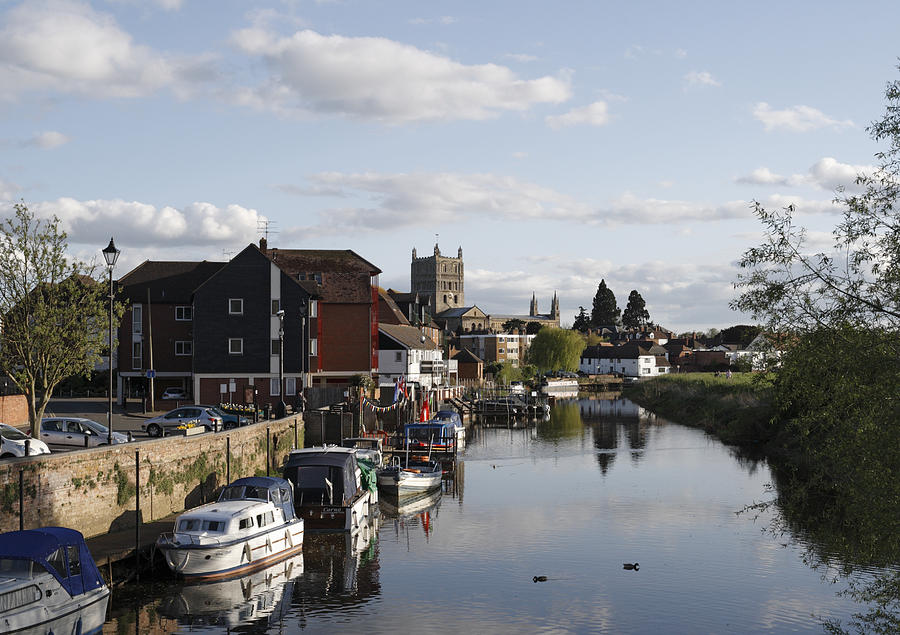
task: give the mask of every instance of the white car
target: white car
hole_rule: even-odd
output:
[[[42,419],[40,430],[41,440],[46,443],[79,447],[95,447],[108,444],[109,432],[107,427],[95,421],[83,418],[71,417],[48,417]],[[127,443],[129,438],[124,434],[113,431],[112,436],[112,444]],[[88,446],[84,445],[87,438]]]
[[[160,399],[167,400],[187,400],[188,398],[187,392],[183,388],[173,387],[167,387],[164,391]]]
[[[26,441],[30,441],[29,446],[29,456],[44,454],[50,454],[50,450],[44,442],[38,439],[33,439],[16,428],[0,422],[0,459],[5,459],[25,456],[26,446]]]

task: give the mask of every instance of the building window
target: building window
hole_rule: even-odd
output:
[[[280,303],[280,299],[273,299],[271,302],[271,311],[272,315],[276,315],[281,308]]]
[[[228,338],[228,350],[229,354],[234,355],[243,355],[243,338]]]
[[[139,342],[133,342],[132,359],[132,369],[142,369],[142,342],[138,341]]]
[[[134,304],[132,307],[132,334],[142,334],[142,304]]]
[[[271,355],[277,356],[280,352],[280,339],[271,339]]]
[[[321,272],[305,272],[301,273],[298,273],[298,280],[313,280],[319,284],[322,284],[323,276]]]
[[[243,315],[243,298],[230,298],[228,302],[228,310],[229,314],[234,315]]]
[[[317,339],[311,338],[309,341],[309,356],[317,356],[318,352]]]
[[[291,396],[296,394],[296,377],[285,377],[285,396]]]
[[[280,396],[280,383],[279,378],[275,377],[270,378],[270,396]]]
[[[192,340],[187,340],[185,341],[175,341],[175,356],[188,356],[192,355]]]
[[[175,306],[175,317],[176,321],[192,321],[192,306]]]
[[[318,301],[316,300],[309,300],[309,310],[308,317],[317,317],[317,313]]]
[[[395,354],[395,362],[402,362],[402,352],[400,351],[396,351]]]

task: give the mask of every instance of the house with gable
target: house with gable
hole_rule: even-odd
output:
[[[645,344],[630,343],[619,346],[608,346],[598,345],[586,347],[581,356],[578,370],[586,374],[618,374],[628,377],[638,378],[655,376],[668,373],[671,367],[667,359],[666,350],[657,344]]]
[[[403,376],[408,384],[417,384],[425,390],[451,382],[450,375],[456,376],[456,364],[445,364],[443,357],[443,352],[438,344],[415,326],[407,325],[381,323],[379,327],[379,386],[392,386],[397,379]]]
[[[298,393],[308,384],[307,374],[319,364],[312,336],[319,331],[317,315],[318,288],[314,281],[299,280],[282,269],[274,259],[251,243],[193,291],[194,320],[198,326],[194,332],[193,383],[194,400],[198,403],[217,403],[221,401],[253,402],[273,405],[283,400],[279,376],[284,377],[283,401],[295,407]],[[283,350],[280,331],[283,327]]]

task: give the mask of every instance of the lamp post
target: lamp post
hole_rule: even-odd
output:
[[[108,445],[112,445],[113,382],[113,343],[114,339],[113,326],[114,293],[113,286],[113,270],[120,252],[115,246],[112,236],[109,244],[102,252],[108,269],[109,285],[109,378],[108,405]]]
[[[283,418],[286,414],[286,405],[284,400],[283,361],[284,337],[284,310],[280,309],[276,314],[279,320],[279,396],[280,400],[278,406],[277,418]]]

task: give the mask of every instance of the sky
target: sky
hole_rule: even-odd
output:
[[[497,314],[527,314],[533,293],[544,312],[557,292],[565,326],[583,305],[588,313],[601,278],[624,310],[631,289],[641,293],[652,321],[680,333],[750,322],[729,308],[741,254],[764,238],[751,201],[773,209],[793,204],[813,243],[827,246],[842,208],[832,203],[839,186],[853,192],[855,175],[873,170],[879,149],[865,129],[883,115],[885,84],[898,78],[900,2],[631,2],[292,0],[178,0],[0,1],[0,216],[10,216],[13,202],[24,201],[38,216],[60,218],[74,257],[97,262],[111,235],[122,252],[114,276],[122,276],[145,260],[226,260],[267,232],[269,246],[294,249],[351,249],[382,270],[380,286],[409,291],[411,251],[431,255],[436,242],[445,256],[464,250],[466,303]]]

